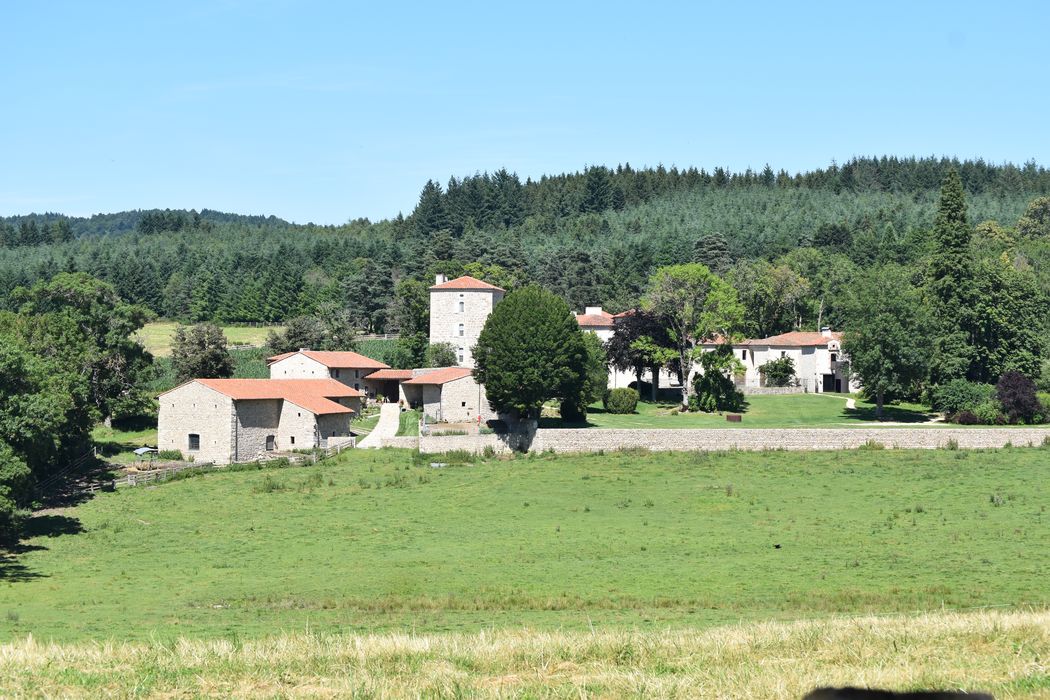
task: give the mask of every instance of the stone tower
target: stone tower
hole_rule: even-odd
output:
[[[434,286],[430,287],[430,327],[429,342],[434,343],[448,343],[455,347],[459,366],[474,368],[472,352],[488,316],[505,294],[503,289],[469,276],[449,280],[443,275],[437,275]]]

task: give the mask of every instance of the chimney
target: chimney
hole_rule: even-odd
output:
[[[447,276],[441,273],[435,274],[435,285],[439,285],[444,283],[448,281]]]
[[[822,336],[826,338],[831,338],[832,334],[831,330],[829,326],[823,326],[820,330]]]
[[[304,352],[309,351],[309,348],[307,348],[301,347],[300,349],[299,347],[299,352]]]
[[[598,315],[598,316],[602,315],[603,311],[601,306],[589,306],[585,308],[585,315]]]

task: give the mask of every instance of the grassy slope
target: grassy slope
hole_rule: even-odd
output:
[[[620,415],[606,413],[598,403],[591,407],[588,414],[587,427],[653,429],[692,428],[782,428],[805,427],[878,427],[879,423],[874,420],[874,406],[856,398],[856,409],[846,409],[847,394],[796,394],[792,395],[757,395],[748,397],[741,423],[729,423],[724,415],[700,413],[671,414],[678,408],[677,404],[639,402],[636,414]],[[899,406],[886,407],[884,421],[914,424],[926,422],[932,418],[921,405],[904,404]],[[558,419],[544,419],[541,427],[567,427]]]
[[[419,424],[420,416],[419,411],[415,410],[402,411],[399,417],[399,425],[396,436],[417,436],[419,433]]]
[[[156,356],[163,357],[170,355],[175,331],[180,324],[168,321],[160,321],[147,324],[136,334],[146,348]],[[280,326],[261,326],[257,327],[237,326],[226,326],[222,328],[230,344],[262,346],[270,330],[280,330]]]
[[[704,626],[741,620],[806,617],[842,612],[885,612],[1047,601],[1045,552],[1050,551],[1050,460],[1045,449],[1018,448],[998,451],[865,451],[809,453],[631,454],[521,458],[431,469],[407,451],[351,451],[324,465],[265,472],[219,473],[161,485],[106,493],[70,512],[39,517],[32,527],[43,533],[76,533],[30,540],[29,551],[3,564],[5,582],[0,583],[0,639],[32,633],[40,639],[258,636],[283,631],[475,631],[486,626],[588,629]]]
[[[14,696],[226,697],[645,697],[798,698],[817,685],[859,685],[898,689],[949,688],[992,691],[998,699],[1050,696],[1050,680],[1045,661],[1050,642],[1050,612],[993,612],[731,626],[712,630],[591,632],[488,631],[475,635],[396,635],[369,637],[296,634],[248,642],[231,639],[163,644],[46,646],[32,640],[0,645],[0,686]]]

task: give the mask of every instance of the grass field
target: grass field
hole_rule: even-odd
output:
[[[1050,549],[1050,460],[1046,448],[1014,448],[995,451],[881,451],[654,454],[625,452],[575,456],[547,455],[469,462],[450,454],[446,469],[429,468],[431,458],[402,450],[350,451],[318,466],[212,474],[149,487],[119,489],[72,509],[34,517],[26,550],[0,564],[0,639],[138,639],[166,643],[179,637],[245,639],[285,632],[464,632],[525,626],[540,630],[686,629],[756,620],[810,618],[846,613],[886,613],[1048,602],[1047,553]]]
[[[846,402],[849,396],[844,394],[792,394],[788,395],[762,395],[748,396],[741,423],[729,423],[724,415],[695,412],[677,414],[678,404],[639,402],[635,414],[613,414],[605,412],[600,403],[590,406],[586,424],[568,424],[557,418],[546,418],[541,421],[541,427],[580,427],[654,429],[695,428],[765,428],[878,426],[874,413],[874,405],[855,397],[856,408],[846,408]],[[914,403],[885,407],[884,423],[926,423],[934,417],[922,406]]]
[[[172,343],[176,328],[181,324],[175,322],[162,321],[147,324],[135,335],[151,353],[159,357],[165,357],[171,354]],[[230,344],[261,346],[265,343],[266,338],[270,331],[281,330],[281,326],[259,326],[255,327],[241,326],[224,326],[222,329]]]
[[[826,685],[860,685],[904,690],[938,688],[992,691],[997,698],[1046,698],[1050,693],[1047,654],[1050,649],[1050,612],[979,613],[736,625],[708,630],[587,632],[510,630],[465,634],[368,636],[296,634],[246,641],[235,638],[165,643],[50,645],[27,639],[0,645],[0,683],[6,695],[44,697],[493,697],[640,697],[797,699],[814,687]]]

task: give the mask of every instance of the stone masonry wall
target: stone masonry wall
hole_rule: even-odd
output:
[[[464,359],[459,366],[474,367],[471,349],[476,343],[487,318],[503,295],[499,292],[480,290],[443,289],[430,291],[430,330],[429,339],[431,343],[450,343],[456,348],[463,348]],[[461,322],[464,326],[464,336],[459,336],[458,327]],[[462,313],[457,310],[460,301],[464,301],[464,309]]]
[[[266,447],[266,437],[272,434],[275,438],[275,448],[281,448],[278,439],[282,400],[278,399],[260,399],[256,400],[236,400],[236,431],[232,461],[237,462],[247,462],[265,458],[268,454]]]
[[[1001,448],[1009,444],[1016,446],[1040,445],[1050,437],[1050,428],[853,428],[849,429],[732,429],[682,430],[538,429],[529,446],[529,451],[579,452],[639,448],[661,451],[705,451],[786,449],[791,450],[824,450],[855,449],[873,441],[887,448],[916,449],[944,448],[953,440],[963,449]],[[510,451],[516,437],[490,435],[430,436],[419,438],[420,452],[437,453],[456,450],[482,452],[487,446],[498,452]]]
[[[214,462],[218,464],[225,464],[231,462],[233,433],[233,403],[230,398],[196,382],[190,382],[160,396],[158,418],[158,450],[178,450],[187,458],[192,458],[198,462]],[[188,434],[200,435],[200,449],[192,452],[188,449]]]

